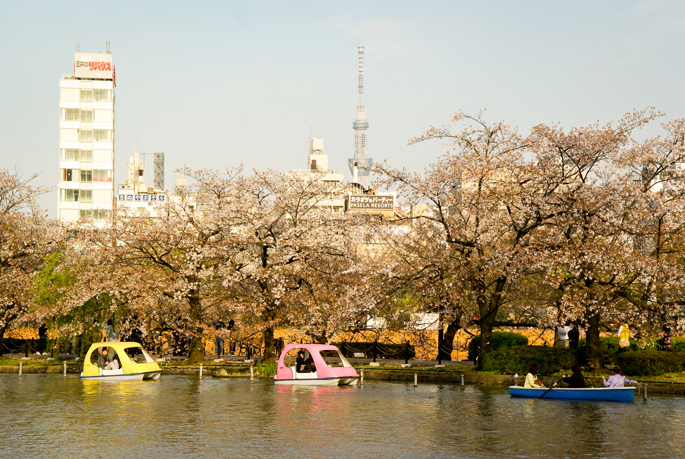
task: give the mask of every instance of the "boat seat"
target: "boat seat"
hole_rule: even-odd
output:
[[[311,373],[294,373],[295,376],[294,379],[318,379],[318,375],[316,371]]]
[[[106,370],[100,369],[100,375],[106,376],[111,375],[122,375],[124,374],[123,369],[119,368],[119,369]]]

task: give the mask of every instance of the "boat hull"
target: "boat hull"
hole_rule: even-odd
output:
[[[526,388],[518,386],[510,386],[509,390],[511,397],[538,398],[545,393],[543,399],[574,400],[611,401],[624,402],[632,402],[634,397],[635,387],[611,388],[553,388],[546,393],[547,388]]]
[[[86,380],[109,381],[124,381],[143,380],[145,373],[138,373],[136,374],[124,374],[108,375],[86,376],[80,376],[81,379]]]
[[[142,378],[145,380],[159,380],[162,372],[161,370],[159,371],[151,372],[147,372],[143,373],[144,377]]]
[[[274,383],[278,385],[305,385],[328,386],[349,385],[353,385],[357,384],[358,378],[348,377],[340,378],[319,378],[297,379],[274,379]]]

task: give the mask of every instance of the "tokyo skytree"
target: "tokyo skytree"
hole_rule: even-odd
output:
[[[359,78],[358,82],[359,100],[359,104],[357,107],[355,120],[353,124],[354,134],[354,155],[348,162],[353,177],[353,181],[361,185],[365,188],[368,188],[368,179],[373,161],[373,159],[367,156],[367,137],[366,130],[369,126],[365,116],[365,108],[362,101],[363,91],[363,59],[364,47],[358,47],[359,63]]]

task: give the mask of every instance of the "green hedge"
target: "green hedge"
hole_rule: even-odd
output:
[[[492,352],[485,355],[483,361],[483,370],[495,372],[502,374],[513,374],[526,375],[531,364],[536,363],[539,368],[539,375],[550,374],[563,370],[568,370],[576,360],[576,353],[574,350],[537,346],[514,346],[512,347],[505,347]]]
[[[353,358],[355,353],[364,353],[366,358],[372,358],[374,342],[344,342],[344,346],[342,342],[335,342],[330,344],[332,344],[339,348],[344,356],[348,358]],[[395,343],[378,343],[379,347],[377,350],[377,358],[403,359],[406,345],[405,343],[394,344]],[[409,358],[414,359],[416,355],[414,345],[409,345]]]
[[[633,376],[658,376],[667,373],[681,372],[685,370],[685,353],[677,352],[641,351],[631,351],[617,354],[615,360],[617,365],[620,366],[625,374]]]
[[[671,341],[672,347],[672,351],[681,352],[685,352],[685,338],[672,338]]]
[[[502,348],[514,346],[524,346],[528,344],[528,338],[523,335],[511,332],[493,332],[493,351],[498,350]],[[480,350],[480,334],[473,337],[468,344],[468,359],[475,360]]]

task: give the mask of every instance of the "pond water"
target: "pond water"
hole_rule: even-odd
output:
[[[660,458],[685,456],[685,398],[651,396],[646,403],[636,398],[634,403],[578,402],[510,398],[506,388],[469,386],[463,391],[456,385],[420,384],[416,390],[411,384],[369,381],[362,387],[308,387],[274,386],[273,382],[163,375],[159,381],[131,382],[101,382],[49,375],[0,375],[0,457],[337,457],[341,458],[440,457],[645,457]]]

